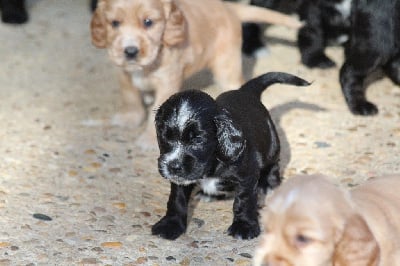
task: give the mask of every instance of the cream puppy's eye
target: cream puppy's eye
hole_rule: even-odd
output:
[[[309,237],[302,234],[297,234],[295,237],[294,241],[296,246],[296,247],[300,248],[304,247],[312,242],[313,240]]]
[[[148,18],[147,18],[143,20],[143,23],[144,27],[148,28],[152,26],[153,24],[153,20],[152,20]]]
[[[117,20],[112,20],[111,22],[111,26],[114,28],[118,28],[120,26],[121,22]]]

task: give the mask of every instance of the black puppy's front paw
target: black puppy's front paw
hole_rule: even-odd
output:
[[[250,223],[246,221],[242,221],[238,220],[239,221],[234,221],[230,227],[228,229],[228,235],[230,235],[234,237],[234,238],[243,239],[252,239],[256,237],[260,234],[260,228],[258,222],[254,222]]]
[[[305,65],[310,68],[317,68],[326,69],[331,68],[336,66],[335,62],[333,61],[328,57],[324,54],[314,54],[314,55],[306,57],[305,56],[302,60]]]
[[[153,235],[157,235],[163,238],[171,240],[175,240],[177,238],[186,231],[186,226],[185,224],[180,217],[174,216],[164,216],[160,221],[153,225],[152,229],[152,233]]]
[[[378,113],[378,109],[376,105],[368,101],[361,101],[363,102],[352,103],[354,104],[349,104],[349,107],[352,113],[356,115],[369,116],[375,115]]]

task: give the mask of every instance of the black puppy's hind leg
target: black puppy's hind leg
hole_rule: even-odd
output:
[[[335,62],[330,59],[324,52],[325,46],[325,42],[323,34],[321,30],[315,27],[305,26],[299,30],[298,37],[298,44],[301,55],[301,60],[303,64],[310,68],[318,68],[325,69],[330,68],[335,66]]]
[[[348,106],[351,112],[356,115],[374,115],[378,113],[378,109],[375,104],[374,104],[366,100],[366,87],[364,83],[367,75],[370,71],[361,71],[360,67],[357,68],[357,71],[347,60],[342,67],[340,71],[340,81],[343,93]]]
[[[277,162],[273,164],[266,167],[261,170],[260,177],[258,184],[259,189],[263,189],[266,194],[268,189],[273,189],[280,185],[281,181],[280,170],[279,162]]]
[[[279,162],[276,163],[271,165],[269,165],[261,170],[260,174],[260,178],[258,182],[258,206],[260,207],[264,206],[265,197],[267,194],[269,190],[273,190],[281,184],[282,180],[280,173],[280,169]]]
[[[386,64],[384,68],[385,72],[387,75],[395,84],[400,85],[400,54],[398,55]]]
[[[260,25],[253,23],[243,23],[242,26],[242,33],[243,39],[242,48],[242,52],[248,56],[255,56],[256,52],[260,49],[265,47],[261,38],[262,34]]]
[[[322,16],[321,9],[316,1],[302,1],[299,7],[298,12],[301,20],[305,22],[305,25],[299,30],[297,38],[298,45],[301,55],[301,60],[303,64],[310,68],[322,68],[324,69],[334,67],[335,63],[325,54],[324,50],[326,45],[325,36],[322,25]]]
[[[157,235],[161,237],[166,239],[173,240],[177,238],[186,231],[187,226],[188,206],[191,194],[195,185],[182,186],[171,183],[171,189],[169,199],[167,205],[167,211],[165,216],[152,227],[152,234]]]

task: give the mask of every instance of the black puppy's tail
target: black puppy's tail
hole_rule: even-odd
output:
[[[296,76],[287,73],[281,72],[270,72],[265,74],[264,74],[250,80],[243,85],[240,90],[248,92],[260,98],[263,91],[269,86],[276,83],[281,83],[299,86],[307,86],[312,84]]]

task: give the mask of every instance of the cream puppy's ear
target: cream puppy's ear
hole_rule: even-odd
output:
[[[365,220],[359,214],[354,214],[347,220],[341,237],[336,247],[333,259],[333,266],[373,266],[378,265],[380,250],[375,238],[371,232]]]
[[[94,45],[98,48],[106,48],[107,42],[106,40],[107,36],[106,22],[104,14],[104,8],[105,2],[100,0],[96,8],[92,17],[90,26],[92,43]]]
[[[164,44],[170,46],[174,46],[179,44],[185,41],[186,37],[186,21],[183,13],[177,5],[174,0],[162,0],[164,7],[165,14],[166,18],[166,23],[164,32],[163,39]]]

